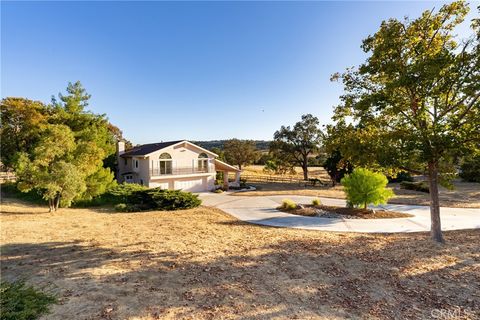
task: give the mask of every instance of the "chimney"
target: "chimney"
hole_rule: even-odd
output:
[[[116,150],[117,156],[118,156],[122,155],[125,151],[125,142],[123,141],[117,141],[117,146]]]

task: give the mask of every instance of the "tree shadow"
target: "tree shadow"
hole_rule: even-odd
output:
[[[230,253],[203,256],[201,252],[173,252],[169,250],[138,250],[136,244],[111,249],[79,242],[51,242],[34,244],[22,243],[1,246],[2,262],[2,276],[6,281],[22,277],[37,285],[53,285],[61,299],[50,319],[70,319],[74,311],[85,318],[97,317],[125,319],[142,316],[148,318],[181,317],[216,318],[228,315],[239,319],[302,318],[372,318],[391,319],[404,318],[413,319],[427,316],[432,309],[464,308],[477,313],[480,308],[480,282],[478,276],[480,256],[474,247],[478,234],[460,241],[450,238],[451,244],[440,246],[433,244],[426,235],[362,235],[351,237],[336,236],[340,241],[323,241],[319,239],[302,239],[273,241],[268,245],[241,250],[234,250]],[[230,224],[248,232],[253,226],[243,222]]]

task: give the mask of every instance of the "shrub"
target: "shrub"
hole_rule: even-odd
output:
[[[2,281],[0,285],[1,315],[1,320],[25,320],[36,319],[49,311],[49,304],[55,303],[56,299],[54,296],[41,292],[30,286],[26,286],[23,281],[8,282]]]
[[[413,178],[410,173],[405,171],[402,171],[398,173],[395,178],[389,178],[389,182],[394,183],[400,183],[404,181],[411,182],[415,181],[413,179]]]
[[[314,206],[318,206],[322,204],[321,203],[320,199],[313,199],[312,201],[312,205]]]
[[[199,206],[201,202],[197,195],[195,195],[189,192],[184,192],[180,190],[166,190],[158,188],[148,189],[147,188],[131,192],[130,194],[124,194],[121,196],[126,198],[125,203],[120,203],[115,206],[115,210],[123,212],[134,212],[148,210],[176,210],[193,208]]]
[[[285,199],[281,201],[283,202],[282,203],[281,208],[288,210],[296,209],[297,208],[297,204],[293,201],[289,199]]]
[[[345,176],[341,181],[341,182],[344,187],[347,199],[352,205],[357,206],[361,205],[366,209],[369,203],[376,205],[386,203],[394,194],[392,190],[387,188],[388,180],[383,174],[373,172],[363,168],[357,168],[352,173]]]
[[[215,193],[223,193],[224,191],[220,188],[213,191]]]
[[[189,192],[185,192],[178,190],[164,190],[156,188],[157,189],[151,189],[143,193],[148,194],[151,198],[155,204],[155,208],[161,210],[172,210],[187,209],[196,207],[200,205],[202,201],[198,197],[198,195],[195,195]]]
[[[480,182],[480,155],[472,157],[465,159],[464,160],[462,164],[461,164],[459,176],[465,181],[470,182]]]
[[[128,211],[128,208],[126,204],[124,203],[120,203],[116,205],[115,206],[115,210],[120,212],[124,212]]]
[[[41,194],[38,189],[33,189],[27,192],[21,192],[17,187],[17,183],[13,182],[6,182],[1,184],[1,193],[8,197],[12,197],[23,200],[29,202],[39,204],[45,204],[45,200],[43,198]]]
[[[429,187],[427,183],[422,181],[423,182],[414,182],[404,181],[400,183],[400,188],[404,189],[417,191],[422,192],[429,193]]]

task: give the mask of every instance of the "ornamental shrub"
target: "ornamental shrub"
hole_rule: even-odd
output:
[[[129,194],[125,195],[126,199],[125,206],[121,204],[115,208],[119,211],[131,212],[149,210],[176,210],[193,208],[198,206],[202,203],[197,194],[195,195],[189,192],[184,192],[180,190],[168,190],[157,188],[147,189],[149,188],[145,188],[134,191]]]
[[[394,194],[392,190],[386,187],[388,183],[386,176],[380,173],[376,173],[364,168],[357,168],[352,173],[345,176],[341,181],[341,183],[344,187],[348,202],[355,206],[362,206],[366,209],[369,203],[376,205],[381,204],[385,204]]]
[[[26,285],[23,281],[8,282],[2,280],[0,285],[1,314],[0,319],[11,320],[27,320],[40,318],[38,317],[49,312],[49,305],[57,302],[57,298],[50,294],[38,290],[31,286]]]
[[[312,205],[314,206],[318,206],[322,204],[321,203],[320,199],[313,199],[312,201]]]
[[[283,202],[282,203],[281,208],[288,210],[292,210],[297,208],[297,204],[293,201],[289,199],[285,199],[281,201]]]
[[[422,192],[429,193],[429,185],[425,182],[414,182],[404,181],[400,183],[400,188],[403,189],[412,190]]]
[[[480,155],[476,156],[473,156],[465,159],[461,165],[460,170],[459,176],[465,181],[470,182],[480,182]]]

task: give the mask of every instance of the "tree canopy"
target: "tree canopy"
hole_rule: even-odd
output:
[[[37,189],[49,203],[51,210],[56,210],[60,204],[67,206],[75,199],[89,199],[104,192],[113,182],[114,176],[111,170],[104,166],[104,160],[115,152],[115,144],[119,131],[111,128],[117,128],[109,123],[105,115],[98,115],[86,110],[90,96],[79,82],[68,85],[66,94],[59,94],[59,99],[52,98],[52,103],[48,105],[20,98],[7,98],[2,100],[2,109],[7,111],[8,117],[2,119],[2,151],[6,148],[13,151],[9,157],[5,157],[5,163],[14,167],[16,172],[19,190],[26,191]]]
[[[308,158],[318,151],[323,139],[323,134],[319,126],[319,119],[310,114],[302,115],[301,121],[297,122],[293,127],[287,126],[288,127],[282,126],[279,130],[274,133],[274,140],[270,145],[270,149],[275,158],[281,159],[283,163],[288,162],[293,165],[297,165],[302,168],[305,180],[308,180]]]
[[[251,140],[246,140],[232,139],[225,142],[224,147],[224,155],[226,160],[231,163],[238,166],[241,171],[243,165],[244,166],[253,163],[257,159],[259,155],[256,146],[255,141]]]
[[[339,79],[343,82],[345,94],[341,96],[342,103],[335,110],[334,119],[337,124],[328,127],[329,145],[340,150],[344,157],[355,164],[372,167],[379,167],[389,170],[406,170],[417,173],[426,173],[429,178],[431,199],[432,237],[438,241],[443,241],[440,224],[438,193],[438,182],[447,182],[454,174],[456,161],[460,156],[478,150],[480,145],[480,45],[480,26],[477,20],[472,24],[473,36],[460,42],[454,35],[454,28],[462,23],[468,11],[468,6],[463,0],[442,6],[439,10],[425,11],[419,18],[412,20],[406,18],[402,21],[392,19],[383,22],[377,32],[363,41],[362,50],[369,55],[365,63],[342,74],[333,75],[333,80]]]

